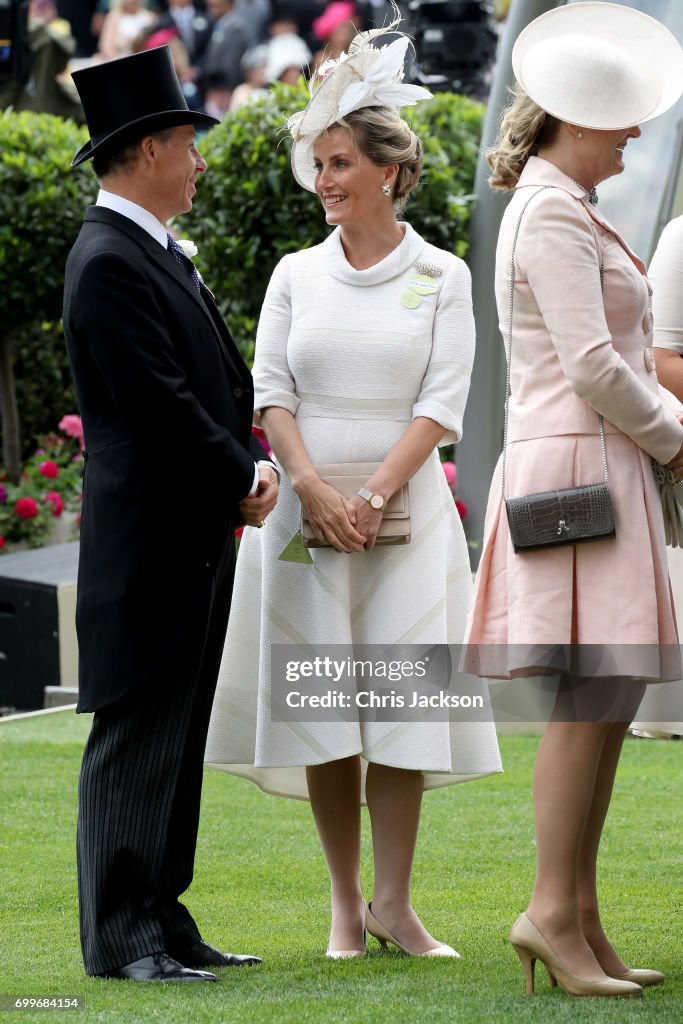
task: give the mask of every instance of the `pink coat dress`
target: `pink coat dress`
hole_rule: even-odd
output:
[[[666,464],[683,444],[683,426],[659,397],[652,350],[651,293],[644,266],[610,224],[587,202],[581,189],[549,161],[532,156],[525,167],[501,224],[496,263],[496,296],[501,331],[507,348],[513,236],[525,201],[543,185],[554,186],[537,193],[525,212],[517,241],[506,496],[517,496],[603,480],[598,412],[604,416],[610,488],[617,538],[514,554],[501,492],[501,458],[494,474],[487,509],[483,547],[467,629],[467,667],[478,674],[501,678],[532,674],[554,663],[558,648],[572,653],[571,672],[581,676],[630,676],[656,681],[681,677],[681,662],[669,579],[661,509],[649,457]],[[600,278],[600,256],[604,266],[604,294]]]

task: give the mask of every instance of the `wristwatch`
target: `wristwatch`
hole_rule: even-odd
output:
[[[358,495],[368,502],[373,509],[378,510],[384,510],[387,503],[386,499],[380,494],[371,492],[370,490],[362,486],[357,492]]]

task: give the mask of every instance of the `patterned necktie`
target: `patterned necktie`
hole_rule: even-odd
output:
[[[184,252],[181,246],[174,240],[170,234],[167,234],[168,244],[168,250],[172,255],[176,261],[190,276],[199,293],[200,291],[200,279],[199,274],[193,262]]]

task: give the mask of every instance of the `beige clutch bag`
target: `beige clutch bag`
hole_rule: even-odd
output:
[[[411,535],[409,500],[409,486],[407,482],[392,496],[383,512],[382,519],[376,541],[376,545],[396,545],[409,543]],[[350,463],[315,465],[314,468],[323,481],[333,487],[348,499],[353,497],[379,467],[382,463]],[[331,547],[327,542],[318,540],[310,523],[307,519],[302,506],[301,517],[301,532],[305,546],[310,548]]]

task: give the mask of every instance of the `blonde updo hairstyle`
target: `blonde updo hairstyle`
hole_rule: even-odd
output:
[[[484,154],[492,173],[488,180],[491,188],[501,190],[513,190],[530,155],[536,155],[541,147],[551,144],[557,136],[561,122],[538,106],[517,83],[511,91],[513,99],[509,106],[504,110],[496,143]]]
[[[418,184],[421,175],[423,162],[423,145],[396,108],[380,106],[369,106],[353,111],[330,127],[342,127],[350,131],[358,150],[378,166],[399,165],[399,170],[392,192],[394,203],[399,211],[403,209],[411,192]]]

